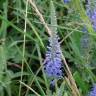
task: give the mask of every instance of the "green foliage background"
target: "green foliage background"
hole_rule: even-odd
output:
[[[46,51],[46,47],[48,43],[48,38],[49,36],[45,28],[41,22],[40,22],[39,18],[34,9],[28,2],[28,6],[27,4],[27,0],[0,0],[0,96],[72,96],[71,88],[70,87],[66,81],[67,76],[65,72],[65,76],[63,81],[62,81],[60,86],[56,86],[56,92],[51,93],[53,92],[49,89],[50,83],[50,78],[47,78],[42,68],[42,66],[45,56]],[[96,81],[96,46],[95,42],[96,38],[96,33],[93,29],[90,21],[86,14],[84,6],[85,6],[85,0],[73,0],[68,4],[64,4],[63,0],[53,0],[53,4],[54,4],[56,13],[57,21],[58,25],[55,27],[57,27],[59,38],[60,36],[61,47],[64,57],[65,55],[66,60],[75,80],[79,91],[81,95],[82,96],[86,96],[90,90],[92,86]],[[49,27],[51,27],[55,25],[50,25],[50,11],[53,11],[52,10],[50,6],[50,0],[34,0],[37,6],[37,7],[41,13]],[[88,48],[85,48],[85,49],[81,47],[81,41],[82,37],[84,34],[82,30],[85,26],[85,24],[88,31],[89,39]],[[26,10],[26,4],[27,6],[27,18],[25,18]],[[26,21],[26,33],[24,32],[25,26],[25,19]],[[26,37],[24,40],[24,36]]]

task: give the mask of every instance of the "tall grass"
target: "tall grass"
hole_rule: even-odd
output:
[[[64,0],[49,0],[0,0],[0,55],[0,96],[87,96],[91,88],[94,84],[96,81],[96,63],[95,65],[96,57],[96,43],[95,45],[96,35],[95,31],[93,28],[92,23],[86,13],[86,0],[72,0],[68,3],[67,4],[62,1]],[[50,82],[52,78],[48,77],[43,68],[45,56],[46,50],[47,52],[48,39],[52,34],[53,31],[57,31],[58,34],[60,38],[59,42],[60,42],[62,53],[62,60],[64,67],[64,77],[60,80],[55,79],[56,83],[55,86],[51,89]],[[87,37],[88,40],[87,47],[82,47],[82,42],[86,39],[82,40],[82,39],[86,34],[87,33],[82,30],[86,27],[88,38]]]

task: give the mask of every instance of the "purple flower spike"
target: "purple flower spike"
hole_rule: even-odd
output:
[[[87,8],[86,12],[87,10],[87,14],[92,24],[94,30],[96,31],[96,6],[95,5],[93,6],[92,7],[91,2],[92,1],[88,0]],[[95,3],[96,3],[96,2],[95,1]]]
[[[44,70],[47,76],[53,78],[54,81],[55,78],[58,79],[62,78],[63,74],[62,67],[63,69],[61,56],[62,52],[61,54],[60,43],[58,41],[59,38],[57,34],[57,26],[56,28],[57,24],[57,20],[55,12],[55,8],[53,3],[51,0],[50,4],[51,12],[50,16],[51,18],[51,24],[52,26],[50,27],[52,32],[51,36],[49,38],[49,46],[47,46],[47,50],[44,64]],[[56,26],[53,26],[54,24]]]
[[[45,73],[46,73],[48,77],[59,78],[61,78],[63,76],[62,67],[63,67],[62,64],[61,56],[60,43],[58,42],[58,38],[56,34],[55,35],[50,37],[49,39],[49,43],[50,43],[48,47],[48,51],[46,52],[46,56],[44,66]]]
[[[96,96],[96,84],[95,84],[92,89],[90,93],[89,92],[89,96]]]
[[[96,9],[94,9],[93,14],[91,18],[91,22],[92,20],[94,30],[96,31]]]
[[[91,12],[90,10],[88,14],[89,17],[93,27],[96,32],[96,9],[95,9]]]

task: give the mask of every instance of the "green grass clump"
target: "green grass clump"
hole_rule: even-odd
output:
[[[71,2],[67,4],[64,3],[63,0],[52,0],[50,5],[49,0],[0,0],[0,55],[0,96],[87,96],[92,86],[96,81],[96,46],[95,42],[96,38],[96,33],[92,26],[92,24],[86,13],[86,0],[71,0]],[[60,38],[60,42],[62,53],[62,61],[64,65],[64,78],[61,80],[55,80],[55,86],[54,90],[50,89],[50,84],[51,78],[48,78],[45,73],[43,69],[43,66],[45,58],[45,54],[47,49],[48,41],[48,37],[51,36],[52,31],[57,31],[58,34]],[[81,40],[84,35],[86,38],[86,33],[82,32],[84,28],[86,28],[88,37],[87,47],[82,47]]]

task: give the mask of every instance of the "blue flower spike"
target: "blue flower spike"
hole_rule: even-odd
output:
[[[45,72],[47,75],[47,76],[55,78],[61,78],[63,76],[62,69],[62,63],[61,56],[60,43],[59,44],[58,39],[56,36],[55,38],[51,37],[49,39],[49,43],[50,43],[48,47],[48,52],[47,50],[46,55],[44,67]],[[54,38],[53,39],[53,40],[50,39]]]
[[[51,29],[52,32],[50,37],[49,38],[49,46],[48,44],[47,49],[44,65],[44,70],[47,76],[55,79],[57,78],[58,79],[62,78],[63,74],[63,70],[62,72],[63,67],[62,64],[63,66],[62,61],[61,54],[60,43],[58,42],[59,38],[57,34],[57,21],[55,11],[54,5],[52,1],[50,2],[51,14],[51,26],[52,24]],[[56,26],[53,26],[54,25]]]
[[[88,96],[96,96],[96,84],[95,84],[92,89]]]
[[[91,3],[91,0],[88,0],[88,3],[86,8],[87,14],[92,24],[94,31],[96,31],[96,2],[94,2],[94,5],[91,5],[92,1]]]

